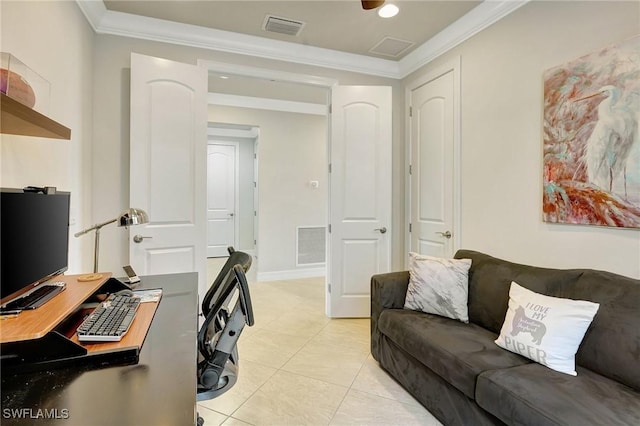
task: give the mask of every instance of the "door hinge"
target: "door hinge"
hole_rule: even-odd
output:
[[[257,155],[258,154],[254,153],[254,159],[257,159]]]
[[[257,182],[254,181],[253,184],[254,184],[254,188],[257,188]]]
[[[412,225],[413,224],[409,223],[409,231],[411,234],[412,230]]]
[[[412,175],[412,165],[409,165],[409,175]]]
[[[331,293],[331,285],[329,282],[328,287],[328,293]]]
[[[329,104],[328,107],[328,113],[331,114],[332,112],[332,104]]]
[[[409,116],[412,117],[412,106],[410,106],[409,109]]]
[[[332,232],[332,228],[331,224],[328,224],[328,232],[330,233]]]
[[[257,240],[254,239],[254,245],[258,244],[257,243]]]
[[[331,173],[332,171],[332,165],[330,162],[328,165],[328,172]]]
[[[254,216],[257,217],[257,211],[254,210]]]

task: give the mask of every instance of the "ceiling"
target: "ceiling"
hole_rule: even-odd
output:
[[[182,0],[161,1],[143,0],[103,0],[108,11],[119,12],[252,36],[343,52],[391,60],[400,60],[466,14],[483,1],[447,0],[442,1],[428,0],[393,1],[400,9],[399,15],[385,20],[379,17],[376,10],[363,10],[359,0],[335,0],[317,1],[311,0],[263,1],[237,0],[192,1]],[[267,15],[304,22],[302,30],[297,37],[264,31],[263,24]],[[411,45],[398,53],[399,49],[386,49],[386,55],[370,51],[386,37],[407,41]]]

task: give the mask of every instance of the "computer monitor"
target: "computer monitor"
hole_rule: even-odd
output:
[[[45,193],[39,192],[26,192],[21,189],[1,188],[0,193],[0,238],[1,242],[0,255],[0,305],[63,272],[68,269],[70,193],[66,192]]]

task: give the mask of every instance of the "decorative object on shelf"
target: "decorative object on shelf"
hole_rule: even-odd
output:
[[[0,52],[0,91],[18,102],[43,114],[47,114],[49,105],[50,83],[10,53],[4,52]]]
[[[544,140],[543,181],[543,217],[546,222],[595,225],[630,228],[640,228],[640,134],[638,130],[638,119],[640,115],[640,34],[632,38],[548,70],[544,74],[544,97],[543,136]]]
[[[94,273],[98,273],[99,243],[100,231],[103,226],[116,222],[118,222],[118,226],[126,228],[130,226],[144,224],[149,222],[149,218],[147,213],[144,210],[135,208],[129,208],[121,213],[118,217],[98,224],[74,234],[75,238],[94,230],[95,230],[94,257]]]

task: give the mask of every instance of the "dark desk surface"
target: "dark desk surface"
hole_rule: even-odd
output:
[[[0,424],[5,425],[79,425],[83,426],[104,425],[194,425],[196,417],[196,348],[197,326],[197,273],[187,273],[142,277],[140,288],[163,288],[163,296],[141,351],[139,363],[135,365],[109,367],[96,370],[88,367],[62,369],[2,378]]]

